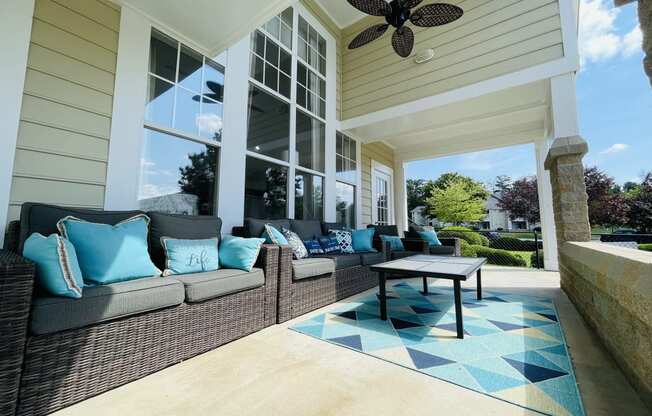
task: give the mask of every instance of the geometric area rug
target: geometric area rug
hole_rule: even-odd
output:
[[[388,295],[388,321],[379,319],[379,303],[375,294],[335,304],[335,309],[294,325],[291,329],[304,334],[384,360],[441,380],[547,415],[582,416],[584,412],[572,366],[554,305],[549,299],[492,291],[483,293],[484,299],[477,302],[475,289],[462,289],[465,339],[457,339],[452,289],[431,285],[429,295],[422,295],[419,285],[403,282],[394,285]]]

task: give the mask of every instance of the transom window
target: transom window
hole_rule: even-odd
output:
[[[157,30],[153,29],[151,34],[149,60],[148,87],[143,144],[141,157],[138,200],[140,209],[191,215],[216,215],[216,210],[219,149],[222,134],[223,95],[224,85],[224,69],[221,65]]]
[[[324,190],[326,166],[326,41],[295,8],[290,7],[266,23],[251,35],[250,72],[250,86],[248,116],[247,153],[247,171],[245,189],[245,211],[247,215],[269,218],[292,217],[298,219],[324,219]],[[292,41],[292,35],[297,35],[297,42]],[[279,192],[284,185],[287,192]]]

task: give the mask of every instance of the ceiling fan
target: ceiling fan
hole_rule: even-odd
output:
[[[438,3],[428,4],[413,11],[411,9],[419,5],[424,0],[392,0],[389,4],[384,0],[346,0],[355,8],[369,15],[385,17],[386,23],[374,25],[363,31],[350,42],[348,49],[355,49],[367,44],[380,37],[386,32],[390,25],[396,28],[392,38],[392,45],[396,53],[403,58],[408,57],[412,51],[414,44],[414,32],[405,24],[409,21],[416,26],[425,27],[433,27],[448,24],[462,17],[464,11],[458,6],[446,3]]]

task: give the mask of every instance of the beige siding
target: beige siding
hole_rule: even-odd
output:
[[[392,148],[381,142],[375,142],[377,143],[361,144],[361,174],[362,178],[361,203],[362,225],[365,226],[372,223],[372,201],[371,178],[371,173],[372,159],[393,169],[394,165],[394,154]]]
[[[337,92],[336,103],[337,107],[336,112],[338,121],[342,119],[342,67],[343,59],[342,54],[343,50],[342,37],[342,31],[314,0],[301,0],[302,3],[313,15],[330,33],[336,40],[337,74],[336,80],[337,86]]]
[[[21,203],[28,201],[99,208],[103,206],[116,62],[120,16],[119,9],[107,2],[96,0],[37,0],[36,2],[13,177],[9,215],[11,220],[18,218]]]
[[[342,117],[346,119],[430,96],[557,59],[563,56],[558,0],[455,0],[450,2],[460,5],[465,11],[464,17],[454,23],[437,28],[415,28],[415,52],[430,48],[435,49],[435,58],[426,64],[418,65],[410,58],[404,59],[397,56],[391,46],[391,29],[380,39],[355,51],[343,50],[342,99]],[[360,31],[377,22],[379,18],[368,17],[344,29],[342,43],[346,44]]]

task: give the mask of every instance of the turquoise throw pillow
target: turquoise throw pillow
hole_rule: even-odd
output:
[[[39,285],[49,293],[53,295],[74,298],[82,298],[83,278],[74,247],[69,241],[56,234],[51,235],[47,238],[38,233],[34,233],[24,242],[23,256],[36,264],[36,278]]]
[[[267,244],[285,245],[289,245],[287,238],[283,234],[283,233],[270,224],[265,224],[265,230],[260,237],[265,239]]]
[[[390,244],[390,249],[393,251],[405,251],[401,238],[397,236],[381,235],[380,237],[383,242],[389,242]]]
[[[114,225],[87,222],[73,217],[66,217],[57,222],[57,227],[62,235],[70,241],[75,248],[84,280],[100,284],[106,284],[146,277],[158,276],[162,273],[152,262],[149,255],[147,237],[148,233],[149,217],[141,214]]]
[[[435,231],[418,231],[419,236],[424,240],[429,243],[429,246],[441,246],[442,244],[439,240],[437,235]]]
[[[243,270],[249,272],[253,269],[262,245],[265,243],[265,239],[259,238],[246,238],[230,236],[225,236],[221,242],[219,249],[219,255],[220,265],[225,268]]]
[[[164,248],[166,259],[166,269],[163,274],[165,276],[216,271],[219,267],[218,245],[220,241],[216,238],[211,239],[191,240],[175,239],[164,237],[160,241]]]
[[[355,230],[351,232],[352,240],[352,245],[355,252],[374,252],[378,251],[373,248],[373,237],[375,232],[375,228],[366,228],[368,229]]]

